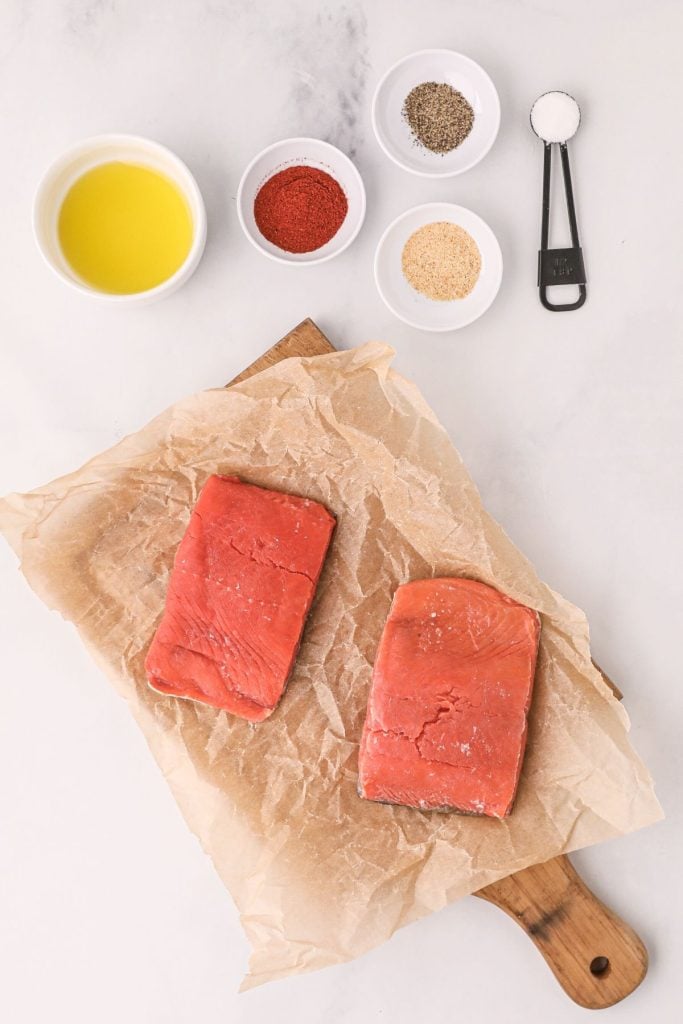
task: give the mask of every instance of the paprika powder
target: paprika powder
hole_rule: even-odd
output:
[[[254,217],[259,230],[266,239],[288,253],[307,253],[319,249],[333,238],[345,220],[348,210],[347,197],[338,182],[329,174],[319,169],[306,165],[296,165],[285,169],[272,176],[258,191],[254,205]]]

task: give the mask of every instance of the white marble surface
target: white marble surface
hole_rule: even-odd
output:
[[[74,467],[189,391],[225,381],[304,316],[311,314],[341,347],[380,337],[397,346],[397,367],[417,380],[467,461],[490,509],[553,585],[588,611],[596,656],[624,690],[633,722],[633,741],[655,773],[668,821],[575,858],[585,876],[643,935],[652,953],[649,977],[637,993],[603,1017],[618,1024],[681,1020],[681,710],[680,660],[682,447],[680,46],[683,10],[678,2],[639,0],[477,0],[349,0],[262,0],[3,0],[0,10],[0,187],[1,491],[30,488]],[[248,953],[232,903],[186,827],[130,716],[66,626],[30,593],[1,545],[0,634],[4,657],[0,727],[0,1017],[9,1022],[169,1024],[295,1020],[300,1024],[365,1024],[370,1021],[569,1022],[588,1016],[566,999],[525,937],[495,909],[471,898],[401,932],[389,944],[354,963],[236,995]],[[190,164],[205,195],[210,238],[201,268],[188,286],[162,304],[135,310],[114,309],[71,293],[41,263],[29,232],[32,191],[46,163],[68,143],[90,134],[116,130],[142,133],[170,145]],[[457,335],[433,338],[400,325],[383,306],[372,284],[372,254],[382,226],[412,203],[450,198],[483,214],[501,239],[506,267],[502,292],[486,317]],[[307,271],[271,264],[241,238],[233,204],[240,171],[254,152],[278,137],[306,133],[328,137],[356,159],[368,190],[368,220],[355,246],[337,261]],[[389,163],[372,138],[368,109],[374,84],[387,65],[414,48],[451,45],[483,63],[499,87],[503,119],[499,140],[482,165],[449,183],[415,179]],[[528,109],[539,92],[559,86],[577,95],[585,118],[573,148],[576,190],[590,280],[590,300],[582,312],[561,316],[542,311],[534,288],[542,150],[527,128]]]

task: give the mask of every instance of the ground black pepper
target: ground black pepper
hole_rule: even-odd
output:
[[[418,143],[435,153],[447,153],[459,146],[469,134],[474,122],[474,110],[464,96],[447,83],[425,82],[413,88],[404,101],[403,113]]]

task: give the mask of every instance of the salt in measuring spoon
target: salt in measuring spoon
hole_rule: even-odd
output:
[[[571,178],[567,143],[575,134],[580,124],[581,114],[579,106],[575,99],[565,92],[553,91],[544,94],[535,101],[530,112],[531,127],[544,144],[544,159],[541,246],[538,258],[538,284],[541,303],[547,309],[553,311],[568,311],[580,308],[586,300],[586,278],[582,250],[580,246]],[[572,246],[568,248],[548,249],[552,144],[559,144]],[[547,296],[547,287],[558,285],[578,285],[579,296],[574,302],[561,304],[552,303]]]

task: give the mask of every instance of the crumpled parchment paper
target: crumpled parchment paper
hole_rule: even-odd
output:
[[[374,342],[354,350],[316,357],[289,359],[232,388],[211,390],[189,397],[76,472],[25,495],[11,495],[0,504],[0,527],[19,556],[28,582],[47,604],[70,620],[127,701],[182,810],[239,908],[253,951],[245,987],[349,959],[385,941],[398,928],[529,864],[636,829],[662,817],[649,774],[627,741],[628,716],[591,664],[584,614],[548,588],[485,510],[461,459],[415,387],[389,368],[393,350]],[[514,813],[505,822],[367,803],[356,794],[357,753],[377,644],[396,585],[410,579],[448,574],[465,575],[489,584],[542,613],[543,630],[526,758]],[[214,472],[239,475],[250,482],[315,498],[336,513],[338,525],[292,678],[273,717],[255,727],[220,710],[156,694],[147,685],[142,660],[162,612],[172,558],[202,484]]]

